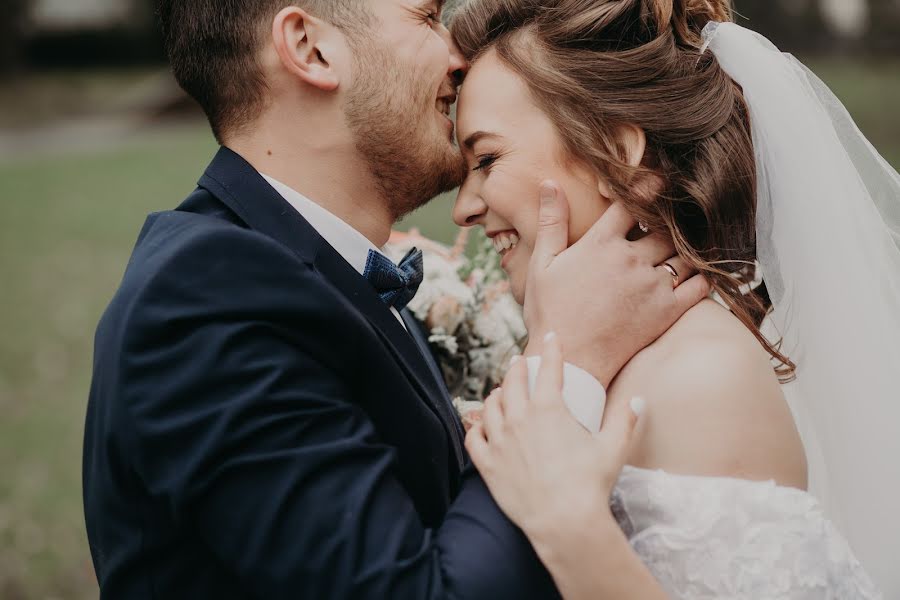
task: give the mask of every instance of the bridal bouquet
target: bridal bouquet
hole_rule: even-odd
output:
[[[390,259],[400,260],[413,246],[423,251],[424,279],[408,307],[427,328],[429,343],[439,365],[455,406],[465,424],[469,425],[479,412],[484,398],[493,388],[500,384],[513,356],[521,353],[526,337],[526,332],[521,309],[514,299],[499,267],[497,255],[489,239],[485,238],[472,258],[466,257],[467,231],[462,229],[453,247],[449,247],[424,237],[414,228],[409,233],[393,232],[385,249]]]

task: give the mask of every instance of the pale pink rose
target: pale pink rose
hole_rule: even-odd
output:
[[[454,260],[459,257],[454,254],[454,249],[435,241],[422,236],[418,229],[412,228],[407,232],[392,230],[388,242],[389,245],[407,248],[416,247],[425,252],[431,252],[447,260]]]
[[[438,328],[449,334],[453,334],[462,323],[465,318],[465,310],[463,306],[457,299],[450,296],[444,296],[437,299],[430,309],[426,320],[426,324],[431,331]]]

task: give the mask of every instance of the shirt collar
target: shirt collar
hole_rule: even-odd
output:
[[[370,240],[343,220],[290,187],[271,177],[261,173],[262,177],[303,217],[307,220],[312,227],[356,270],[363,275],[370,249],[382,253]]]

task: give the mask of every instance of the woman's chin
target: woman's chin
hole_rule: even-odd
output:
[[[524,305],[525,293],[525,287],[524,282],[515,281],[517,280],[510,276],[510,291],[514,299],[520,306]]]
[[[516,302],[520,305],[524,305],[525,292],[527,277],[528,266],[530,262],[530,253],[523,253],[526,249],[520,244],[505,252],[502,256],[500,263],[501,268],[506,275],[509,286],[509,290]]]

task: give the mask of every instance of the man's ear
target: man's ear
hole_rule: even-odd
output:
[[[333,42],[333,28],[325,22],[310,15],[305,11],[297,7],[286,7],[277,14],[273,22],[272,29],[273,43],[281,63],[289,72],[311,86],[324,91],[336,90],[340,82],[340,77],[329,61]]]

